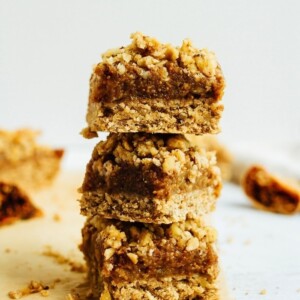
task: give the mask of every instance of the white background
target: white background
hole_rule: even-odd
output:
[[[93,65],[100,60],[100,54],[110,48],[128,44],[130,32],[139,31],[154,36],[164,42],[169,42],[179,45],[185,37],[191,38],[197,47],[206,47],[215,51],[226,76],[227,86],[224,98],[225,110],[222,122],[223,131],[221,136],[226,142],[247,141],[277,141],[281,142],[300,141],[298,132],[300,128],[300,1],[284,0],[253,1],[239,0],[222,1],[178,0],[167,1],[157,0],[105,1],[97,0],[80,1],[70,0],[0,0],[0,127],[11,128],[26,126],[42,129],[44,133],[43,139],[52,144],[65,146],[89,144],[77,134],[85,125],[85,116],[87,104],[90,74]]]
[[[78,165],[82,169],[90,157],[90,148],[98,140],[86,141],[78,133],[84,128],[90,77],[92,66],[100,60],[100,54],[108,49],[128,44],[130,32],[139,31],[156,37],[163,42],[170,42],[178,46],[185,37],[190,37],[198,48],[206,47],[215,51],[223,68],[227,83],[224,99],[225,110],[222,121],[222,139],[229,145],[241,142],[259,145],[274,143],[281,146],[297,145],[291,149],[298,154],[300,147],[300,0],[229,0],[224,1],[180,0],[122,0],[84,0],[0,0],[0,128],[14,129],[19,127],[28,126],[43,130],[43,142],[66,147],[71,150],[77,149],[77,154],[66,157],[66,165]],[[299,215],[291,218],[252,210],[241,190],[226,185],[215,216],[225,272],[230,288],[237,299],[264,299],[269,300],[300,299],[299,238]],[[290,153],[292,164],[299,174],[299,154],[297,163]],[[259,295],[262,289],[267,289],[267,295]],[[267,155],[273,157],[274,148]]]

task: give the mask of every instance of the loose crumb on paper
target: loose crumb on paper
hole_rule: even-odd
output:
[[[76,294],[71,293],[67,294],[67,295],[65,299],[68,300],[80,300],[80,297]]]
[[[87,269],[85,264],[78,262],[72,260],[58,252],[53,250],[50,246],[47,246],[45,250],[42,254],[45,256],[54,258],[54,259],[57,263],[62,265],[66,265],[70,266],[70,270],[73,272],[80,273],[85,273]]]
[[[262,289],[264,290],[261,290],[259,294],[262,295],[266,295],[267,293],[266,289]]]
[[[56,285],[57,284],[61,282],[62,280],[59,278],[57,278],[57,280],[56,278],[50,286],[51,289],[54,289]]]
[[[232,236],[229,236],[228,238],[227,236],[226,243],[231,244],[233,243],[234,239]]]
[[[53,215],[52,219],[53,217],[53,221],[58,222],[60,222],[62,219],[60,215],[56,213],[54,214]]]
[[[49,296],[49,292],[50,286],[48,285],[43,284],[42,282],[38,281],[31,280],[29,284],[26,287],[19,290],[14,291],[10,291],[8,294],[9,298],[14,299],[19,299],[23,297],[31,294],[40,293],[41,296],[45,297]]]
[[[245,241],[242,243],[246,246],[251,244],[251,240],[245,240]]]

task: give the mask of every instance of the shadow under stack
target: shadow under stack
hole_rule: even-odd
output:
[[[167,300],[192,299],[219,300],[218,283],[218,257],[215,249],[216,231],[205,223],[205,216],[213,210],[221,189],[221,178],[215,154],[192,144],[185,138],[185,134],[214,134],[219,132],[219,122],[223,108],[221,101],[225,84],[221,69],[213,53],[205,49],[201,50],[194,48],[189,40],[184,40],[181,47],[174,47],[168,44],[162,44],[153,38],[135,32],[130,45],[109,51],[102,56],[102,62],[95,66],[90,82],[90,91],[87,118],[88,127],[82,132],[86,138],[97,136],[98,131],[111,132],[106,140],[98,143],[87,166],[84,181],[82,185],[81,212],[88,218],[82,231],[83,239],[82,248],[88,267],[88,277],[92,294],[96,299],[105,300],[115,299],[126,300],[136,299]]]

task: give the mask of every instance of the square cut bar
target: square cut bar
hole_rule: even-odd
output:
[[[215,152],[207,152],[196,146],[192,146],[183,135],[135,133],[111,133],[106,140],[99,143],[95,148],[90,161],[87,166],[85,178],[82,186],[81,209],[82,214],[90,216],[98,214],[106,218],[114,218],[126,221],[134,221],[150,223],[168,223],[185,220],[187,216],[196,218],[213,210],[221,188],[221,178],[220,171],[216,164]]]
[[[292,214],[300,212],[300,186],[298,182],[287,179],[284,179],[277,177],[268,171],[263,167],[259,165],[252,165],[247,170],[241,183],[244,191],[256,208],[277,213],[286,214]]]
[[[20,130],[12,131],[0,130],[0,180],[9,183],[17,185],[23,189],[28,190],[40,188],[51,184],[58,173],[60,169],[60,165],[64,152],[62,149],[52,149],[49,147],[37,144],[36,139],[39,133],[40,132],[27,129],[18,129]]]
[[[139,33],[131,35],[132,43],[126,47],[110,50],[102,55],[102,62],[96,65],[90,78],[90,90],[87,117],[88,128],[82,132],[85,137],[92,137],[91,133],[99,131],[120,132],[180,133],[202,134],[207,133],[216,133],[220,132],[219,123],[223,109],[221,101],[225,84],[223,74],[214,54],[206,49],[199,50],[193,47],[190,40],[184,40],[181,47],[174,47],[169,44],[163,44],[152,38]]]
[[[34,206],[29,197],[26,193],[17,186],[12,184],[6,183],[0,181],[0,227],[3,225],[7,225],[13,223],[18,220],[24,220],[42,216],[42,211]]]
[[[117,220],[107,220],[97,216],[88,219],[82,231],[83,243],[81,247],[88,265],[88,274],[91,291],[94,297],[101,300],[116,299],[124,300],[139,299],[157,299],[161,300],[198,299],[206,300],[218,299],[217,277],[218,273],[218,259],[214,247],[216,236],[215,230],[206,226],[201,219],[169,224],[152,224],[124,222]]]

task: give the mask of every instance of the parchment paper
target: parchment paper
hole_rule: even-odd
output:
[[[45,299],[66,300],[68,293],[77,292],[85,293],[85,274],[73,272],[68,264],[59,264],[54,258],[46,256],[42,254],[48,247],[75,262],[83,263],[83,258],[81,253],[78,248],[81,241],[81,231],[84,221],[84,217],[80,215],[77,188],[80,186],[83,179],[83,172],[75,171],[63,171],[52,186],[40,192],[31,195],[34,203],[42,209],[44,213],[43,217],[17,223],[0,228],[0,300],[9,299],[8,292],[20,289],[26,286],[31,280],[40,281],[47,285],[51,286],[55,281],[59,281],[49,291],[49,295],[46,299],[39,294],[32,294],[21,299]],[[226,300],[230,299],[227,294],[224,276],[220,276],[222,300]]]

